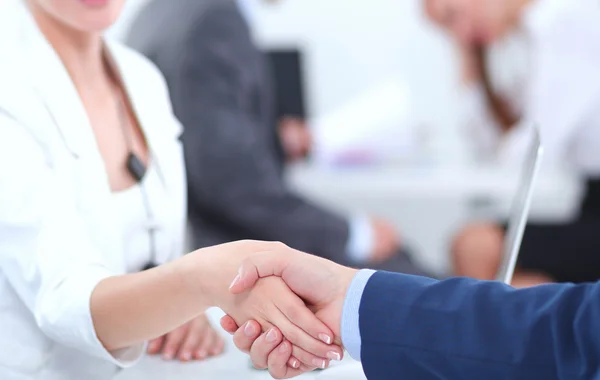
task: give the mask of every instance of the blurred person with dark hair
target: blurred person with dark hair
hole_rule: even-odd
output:
[[[358,266],[376,266],[395,271],[422,273],[400,249],[400,240],[395,230],[388,222],[363,215],[347,219],[324,209],[293,193],[284,182],[285,154],[304,156],[302,129],[297,120],[288,120],[283,135],[289,134],[292,144],[280,138],[277,126],[277,102],[273,74],[267,59],[254,43],[250,26],[256,6],[253,1],[215,0],[155,0],[144,8],[130,29],[129,44],[143,53],[156,63],[167,79],[176,114],[184,126],[183,141],[188,174],[189,214],[195,247],[201,247],[243,238],[261,239],[281,241],[291,246],[344,264]]]
[[[600,280],[600,179],[600,77],[597,73],[600,59],[600,3],[589,0],[573,1],[549,0],[425,0],[426,10],[431,19],[448,31],[460,46],[463,60],[463,78],[469,93],[471,134],[479,152],[502,163],[510,164],[522,159],[532,121],[540,128],[545,147],[545,159],[549,165],[567,165],[587,180],[587,192],[578,219],[568,224],[530,224],[525,234],[517,270],[513,282],[514,286],[529,286],[551,281],[564,282],[586,282]],[[459,233],[454,243],[452,256],[457,274],[482,279],[493,279],[500,262],[504,230],[500,225],[479,223],[469,226]]]

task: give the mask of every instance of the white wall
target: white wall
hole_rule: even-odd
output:
[[[264,46],[301,46],[306,54],[307,87],[310,109],[316,117],[332,111],[385,81],[392,80],[407,84],[410,88],[412,113],[416,123],[424,124],[435,138],[434,149],[439,155],[450,159],[463,151],[457,124],[458,106],[456,93],[457,63],[453,48],[447,38],[429,23],[423,15],[422,0],[279,0],[275,5],[261,5],[257,13],[256,29],[258,42]],[[117,35],[123,32],[139,7],[149,0],[128,0],[123,18],[112,32]]]
[[[408,83],[411,91],[411,101],[418,122],[428,124],[436,136],[440,153],[460,151],[457,121],[458,104],[456,94],[457,82],[457,61],[454,50],[448,39],[426,20],[422,8],[422,0],[281,0],[279,4],[263,6],[258,18],[258,40],[266,46],[298,44],[304,47],[307,55],[307,73],[309,81],[309,97],[311,110],[318,116],[331,111],[385,80],[395,80]]]

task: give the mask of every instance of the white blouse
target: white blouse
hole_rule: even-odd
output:
[[[143,344],[114,352],[107,352],[96,335],[90,311],[91,295],[98,283],[109,277],[139,270],[149,257],[145,230],[147,220],[136,188],[117,194],[112,194],[102,158],[84,107],[68,74],[57,55],[41,33],[21,0],[0,0],[0,192],[0,379],[21,380],[110,379],[120,367],[134,364],[144,350]],[[160,264],[180,257],[183,252],[186,208],[186,186],[182,147],[180,141],[181,127],[173,114],[165,82],[155,66],[138,54],[118,44],[107,42],[107,48],[122,78],[125,88],[150,148],[152,164],[144,183],[157,223],[156,263]],[[10,22],[1,22],[5,16]]]
[[[122,191],[112,193],[110,202],[115,221],[119,226],[120,237],[125,255],[125,268],[128,273],[134,273],[144,269],[149,263],[156,263],[155,252],[169,250],[169,236],[164,233],[165,229],[161,225],[161,221],[165,220],[164,214],[166,210],[161,205],[168,204],[168,196],[163,187],[153,161],[152,160],[142,182]]]
[[[521,29],[491,48],[489,68],[492,75],[492,85],[512,103],[523,116],[522,122],[507,135],[502,136],[486,109],[481,89],[471,88],[467,103],[467,113],[470,118],[469,133],[479,154],[486,154],[505,163],[521,160],[526,150],[531,123],[535,123],[540,128],[545,150],[544,165],[555,166],[569,166],[586,176],[596,177],[600,175],[600,78],[598,71],[600,61],[600,2],[593,0],[566,1],[562,0],[535,0],[523,14]]]

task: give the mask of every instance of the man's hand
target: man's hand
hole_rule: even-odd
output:
[[[355,269],[347,268],[325,259],[297,251],[288,251],[283,254],[275,252],[271,252],[251,257],[244,261],[237,276],[230,287],[230,291],[235,294],[240,294],[254,287],[259,279],[273,276],[280,277],[294,293],[301,297],[314,312],[317,317],[333,330],[335,337],[336,343],[341,343],[340,327],[342,307],[347,290],[356,272]]]
[[[194,283],[199,283],[199,292],[208,299],[210,305],[219,307],[227,313],[240,325],[249,320],[255,320],[260,323],[262,331],[266,332],[277,326],[287,340],[303,352],[327,361],[331,358],[339,359],[344,354],[340,346],[332,345],[335,333],[309,309],[301,299],[279,278],[272,277],[252,282],[253,288],[247,292],[239,292],[236,296],[227,289],[232,279],[246,260],[254,256],[261,257],[266,254],[285,257],[290,254],[300,253],[280,243],[271,243],[251,241],[241,241],[194,252],[186,257],[190,262],[185,267],[190,272],[184,277]],[[199,268],[219,268],[218,270],[206,271]],[[205,273],[200,279],[197,273]]]
[[[239,273],[232,284],[230,290],[237,294],[242,293],[254,286],[258,279],[273,276],[281,277],[294,293],[298,294],[315,313],[318,318],[331,328],[335,335],[335,342],[341,345],[341,317],[344,299],[348,288],[357,270],[344,267],[324,259],[296,251],[289,251],[284,254],[268,253],[252,257],[244,261]],[[323,363],[316,361],[313,357],[304,355],[302,351],[293,346],[292,356],[288,362],[289,372],[268,366],[272,375],[286,377],[306,371],[315,367],[324,367]],[[253,343],[250,351],[255,363],[264,363],[274,360],[271,356],[277,356],[277,352],[271,352],[265,347],[266,343],[262,340],[250,339]],[[223,327],[230,333],[234,333],[239,325],[227,315],[221,322]],[[248,337],[245,341],[239,338],[236,342],[237,347],[243,350],[248,350]],[[239,336],[245,332],[239,329],[235,336]],[[270,352],[268,358],[266,352]],[[333,357],[328,359],[339,359]]]
[[[378,264],[386,261],[390,259],[399,252],[400,246],[400,239],[393,225],[384,220],[373,218],[372,220],[373,240],[374,246],[369,258],[369,263]]]

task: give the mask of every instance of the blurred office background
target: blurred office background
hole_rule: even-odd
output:
[[[450,244],[456,232],[469,221],[485,219],[502,221],[507,218],[521,169],[520,165],[500,166],[475,157],[464,122],[464,108],[460,93],[460,64],[457,52],[450,38],[426,18],[422,0],[327,0],[288,0],[271,4],[264,2],[251,11],[256,42],[266,51],[297,50],[300,54],[300,73],[304,106],[315,141],[313,154],[307,162],[294,165],[288,172],[289,182],[301,192],[332,208],[348,213],[358,210],[367,211],[392,221],[401,233],[403,243],[414,252],[416,260],[438,274],[448,273]],[[544,222],[571,220],[576,213],[582,185],[568,169],[554,167],[545,171],[537,185],[531,219]],[[109,34],[116,39],[126,35],[131,21],[148,0],[129,0],[125,14]]]

